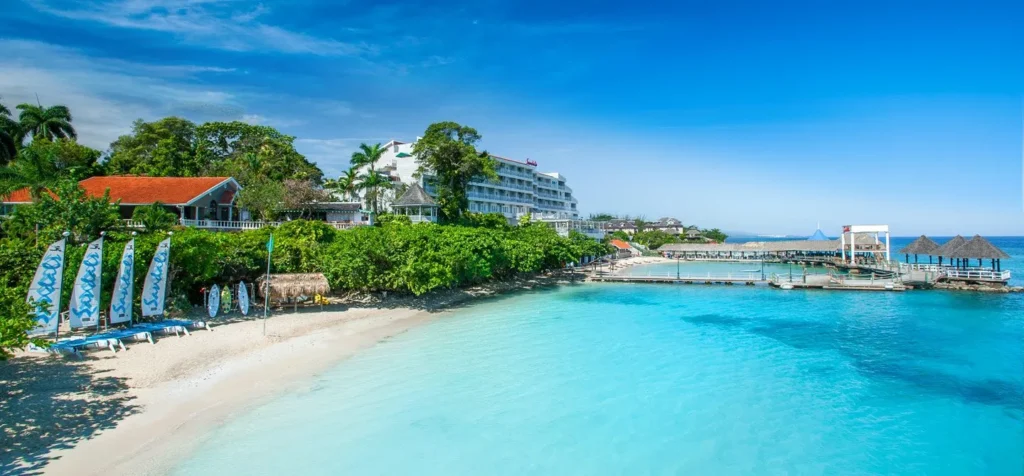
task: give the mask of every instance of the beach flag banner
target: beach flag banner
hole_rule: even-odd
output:
[[[59,308],[62,285],[66,239],[62,239],[50,245],[45,253],[30,284],[27,300],[30,304],[35,303],[34,313],[37,326],[29,331],[30,336],[57,332],[59,320]],[[48,305],[48,310],[43,309]]]
[[[117,277],[114,283],[114,287],[109,312],[109,324],[117,324],[125,322],[131,322],[132,316],[134,272],[134,249],[135,241],[133,239],[126,244],[123,252]]]
[[[207,308],[209,317],[212,318],[216,317],[220,309],[220,289],[218,285],[214,284],[210,290],[207,297]]]
[[[241,282],[238,286],[238,298],[239,309],[243,316],[248,316],[250,306],[248,289],[245,283]]]
[[[69,322],[72,329],[87,327],[99,327],[100,292],[102,269],[102,260],[103,236],[88,245],[73,286],[70,304]]]
[[[142,298],[142,316],[146,317],[153,316],[160,316],[164,315],[167,286],[167,279],[169,263],[170,238],[166,238],[158,245],[144,282]]]

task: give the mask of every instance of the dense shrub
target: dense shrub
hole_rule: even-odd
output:
[[[267,256],[266,244],[270,234],[274,233],[273,273],[323,272],[334,290],[392,291],[419,295],[440,288],[451,288],[557,268],[579,261],[581,257],[607,254],[606,246],[578,234],[563,239],[550,227],[539,225],[491,227],[444,226],[426,223],[412,225],[394,222],[372,227],[367,226],[339,231],[323,222],[296,220],[272,228],[236,233],[225,233],[178,227],[171,234],[170,299],[175,302],[183,298],[197,304],[202,302],[201,289],[215,283],[223,285],[243,280],[251,282],[265,273]],[[0,321],[6,321],[19,312],[35,267],[50,242],[9,237],[0,241],[0,287],[9,291],[0,295]],[[101,303],[104,309],[108,306],[123,247],[133,236],[127,231],[111,231],[105,239]],[[168,233],[141,233],[136,238],[135,300],[137,306],[148,266],[158,245]],[[67,248],[61,306],[66,308],[75,275],[89,237],[72,237]],[[1,332],[23,332],[30,323],[0,322]]]

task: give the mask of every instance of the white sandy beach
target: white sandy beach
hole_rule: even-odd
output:
[[[111,427],[66,445],[39,444],[40,448],[25,448],[27,454],[45,452],[46,447],[68,446],[7,463],[3,472],[42,470],[47,474],[166,474],[178,458],[185,457],[212,427],[283,392],[300,389],[316,375],[361,350],[437,316],[419,309],[401,308],[360,308],[320,312],[283,313],[268,320],[266,338],[262,334],[263,321],[252,320],[217,326],[213,331],[197,330],[187,337],[164,336],[154,346],[146,342],[133,343],[127,352],[93,351],[80,363],[54,357],[20,356],[21,370],[39,361],[35,367],[44,373],[49,365],[84,366],[73,373],[112,374],[127,386],[103,396],[86,388],[77,389],[91,405],[128,406],[131,414],[111,423]],[[63,390],[65,386],[50,379],[7,375],[0,380],[18,378],[28,399],[44,399],[43,392]],[[82,430],[48,419],[43,411],[43,418],[33,420],[42,430],[24,430],[22,435],[6,435],[10,437],[36,436],[43,440],[62,440],[50,432],[78,432]],[[21,415],[27,419],[30,412],[20,411],[14,398],[6,400],[5,418]],[[109,415],[101,410],[95,412],[98,419]]]
[[[383,303],[365,295],[350,308],[338,306],[322,311],[315,308],[293,313],[287,308],[268,319],[266,337],[261,319],[216,321],[212,331],[194,330],[189,337],[161,336],[154,345],[144,341],[130,343],[127,352],[87,351],[83,360],[22,352],[8,362],[0,362],[0,474],[167,474],[179,459],[187,457],[214,427],[281,394],[306,388],[315,376],[360,351],[407,330],[445,315],[441,310],[468,301],[502,293],[580,281],[558,273],[487,284],[463,290],[442,291],[418,298],[392,296]]]

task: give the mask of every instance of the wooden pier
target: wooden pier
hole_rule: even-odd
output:
[[[672,273],[664,275],[656,275],[636,276],[607,274],[590,276],[590,281],[609,282],[632,283],[691,284],[725,284],[729,285],[736,284],[753,285],[767,282],[767,279],[763,279],[759,273],[696,274],[678,275]]]
[[[763,277],[758,273],[713,273],[678,275],[670,273],[666,274],[636,276],[632,275],[598,274],[589,276],[588,280],[601,282],[659,284],[670,284],[733,285],[740,284],[750,286],[765,284],[777,289],[813,289],[836,290],[878,291],[902,291],[908,289],[904,284],[893,278],[880,278],[872,276],[850,276],[833,273],[823,274],[812,274],[784,275],[774,274],[769,277]]]

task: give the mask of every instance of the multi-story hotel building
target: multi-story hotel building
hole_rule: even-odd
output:
[[[484,213],[501,213],[512,221],[529,213],[535,219],[578,219],[577,202],[570,187],[566,185],[566,178],[555,172],[542,173],[536,170],[537,162],[529,161],[523,162],[491,155],[496,160],[498,180],[478,179],[471,181],[468,187],[469,211]],[[432,196],[437,196],[429,172],[418,178],[414,176],[420,166],[412,153],[413,143],[390,141],[384,146],[385,151],[378,163],[378,169],[405,184],[418,183]]]

